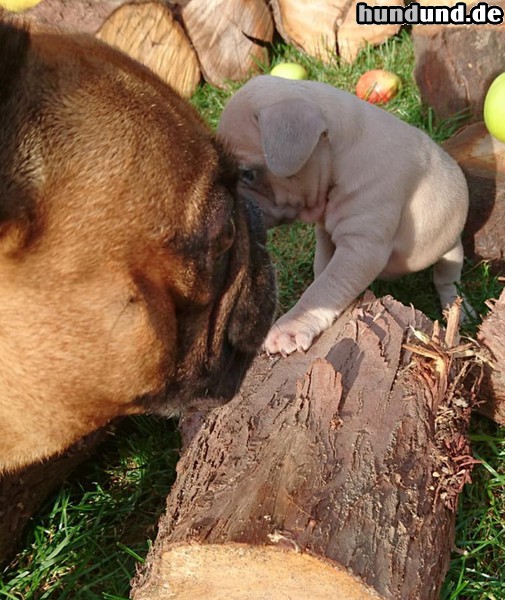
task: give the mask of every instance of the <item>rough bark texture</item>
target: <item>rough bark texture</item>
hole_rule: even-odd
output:
[[[437,118],[444,119],[463,111],[469,115],[472,120],[481,120],[484,97],[489,86],[495,77],[503,71],[503,56],[505,52],[505,29],[502,25],[418,25],[413,27],[412,33],[415,55],[415,76],[424,103],[433,108]],[[504,8],[505,4],[504,0],[498,0],[493,4]]]
[[[479,411],[485,414],[503,426],[505,426],[505,289],[499,299],[491,304],[491,311],[484,320],[479,331],[478,340],[488,352],[492,364],[485,364],[483,384],[479,396],[483,402],[479,407]]]
[[[30,517],[38,510],[42,503],[49,494],[61,485],[68,475],[80,464],[89,457],[106,435],[105,430],[90,435],[81,441],[61,456],[36,465],[31,466],[15,474],[7,474],[0,478],[0,564],[6,561],[15,553],[25,526]]]
[[[304,0],[270,0],[277,29],[285,40],[310,55],[321,59],[326,62],[332,61],[337,53],[345,60],[352,62],[367,43],[374,44],[380,44],[399,31],[400,26],[384,24],[376,25],[357,25],[356,20],[356,5],[359,0],[319,0],[308,2]],[[402,0],[393,0],[387,3],[380,0],[369,2],[369,6],[385,4],[403,6]]]
[[[385,599],[435,599],[446,572],[452,543],[456,500],[472,466],[466,434],[472,395],[461,385],[474,372],[453,353],[446,352],[437,332],[433,341],[418,342],[411,328],[429,333],[433,324],[418,312],[387,299],[368,301],[343,317],[304,355],[297,354],[272,364],[263,357],[256,362],[239,395],[231,403],[210,413],[186,450],[178,466],[178,478],[167,502],[167,512],[160,522],[158,537],[144,569],[134,583],[132,596],[135,600],[245,598],[284,598],[282,572],[271,573],[267,588],[260,577],[246,591],[240,583],[266,559],[253,556],[255,548],[281,548],[287,565],[298,552],[316,559],[316,564],[338,564],[359,577]],[[246,557],[239,566],[240,546],[236,553],[235,588],[216,584],[218,574],[209,575],[213,560],[206,561],[207,580],[201,573],[200,555],[213,554],[222,580],[227,579],[218,549],[220,544],[244,544]],[[317,571],[306,563],[302,587],[287,595],[294,600],[310,598],[348,598],[336,573],[329,595],[321,595]],[[401,347],[408,340],[415,352]],[[359,598],[371,597],[364,587]],[[269,596],[261,595],[267,589],[274,590]]]
[[[444,148],[456,159],[464,171],[468,181],[470,196],[470,209],[463,237],[465,253],[468,257],[489,260],[495,272],[505,273],[505,144],[497,141],[487,132],[484,124],[480,122],[467,127],[444,144]]]
[[[200,69],[197,57],[182,27],[175,19],[168,7],[156,2],[148,2],[140,4],[130,4],[120,7],[106,20],[97,33],[98,38],[119,49],[146,66],[183,96],[189,97],[195,92],[201,77]]]
[[[260,71],[259,65],[268,65],[268,56],[267,45],[272,42],[274,30],[273,20],[265,0],[190,0],[182,9],[182,17],[186,31],[198,56],[203,74],[207,81],[219,87],[224,86],[228,80],[238,81]]]

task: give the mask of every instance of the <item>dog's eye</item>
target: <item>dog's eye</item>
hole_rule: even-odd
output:
[[[230,217],[223,231],[220,236],[218,241],[217,254],[218,257],[224,255],[231,247],[235,239],[236,229],[234,218]]]
[[[244,167],[239,168],[239,175],[240,179],[244,184],[249,185],[253,184],[256,181],[258,173],[257,169],[252,169]]]

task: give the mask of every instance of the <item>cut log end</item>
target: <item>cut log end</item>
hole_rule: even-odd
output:
[[[205,544],[184,543],[172,545],[162,556],[158,575],[149,587],[140,590],[132,596],[134,600],[167,600],[175,598],[179,600],[219,600],[229,598],[236,600],[261,600],[265,598],[272,600],[308,600],[326,600],[330,598],[337,600],[376,600],[382,597],[347,571],[328,561],[323,561],[306,553],[298,552],[289,539],[285,540],[280,533],[276,540],[281,544],[287,544],[285,550],[274,546],[249,546],[245,544]]]
[[[197,56],[181,26],[175,19],[168,8],[154,1],[141,4],[125,4],[114,12],[104,23],[97,34],[98,38],[124,52],[150,69],[183,96],[188,97],[194,93],[201,77]]]

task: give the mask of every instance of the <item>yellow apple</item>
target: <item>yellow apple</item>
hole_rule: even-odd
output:
[[[283,78],[297,80],[304,80],[308,79],[308,74],[305,68],[298,64],[290,62],[286,62],[284,63],[280,63],[274,67],[270,70],[270,75]]]
[[[17,12],[21,12],[35,6],[42,1],[40,0],[0,0],[0,7],[7,9],[8,11]]]
[[[483,113],[485,125],[491,135],[501,142],[505,142],[505,73],[502,73],[495,79],[489,88],[485,97]]]

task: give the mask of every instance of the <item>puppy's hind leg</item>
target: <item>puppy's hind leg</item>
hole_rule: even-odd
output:
[[[457,286],[461,279],[461,273],[463,265],[464,255],[463,247],[460,238],[456,245],[443,255],[434,266],[433,273],[433,281],[439,295],[442,308],[444,309],[452,304],[458,296]],[[462,320],[467,315],[476,316],[473,308],[465,301],[463,302]]]

